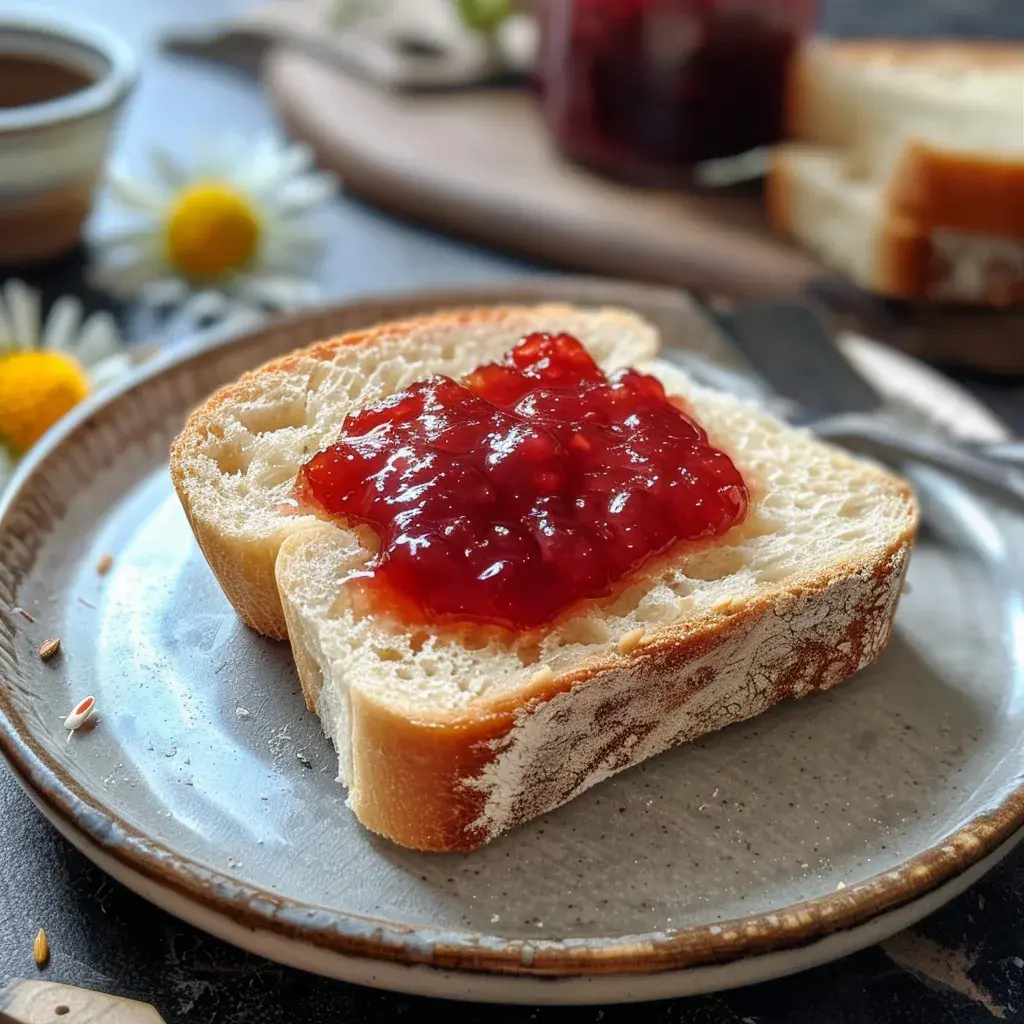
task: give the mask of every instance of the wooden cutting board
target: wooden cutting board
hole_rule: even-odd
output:
[[[676,285],[705,295],[741,299],[813,294],[824,298],[848,325],[889,341],[919,357],[1002,373],[1024,373],[1024,314],[918,307],[881,301],[829,275],[814,258],[771,234],[759,198],[748,191],[691,191],[632,188],[594,175],[561,157],[548,136],[532,98],[525,90],[497,88],[426,93],[394,93],[345,74],[332,64],[283,44],[268,51],[263,76],[271,99],[293,136],[311,143],[322,165],[339,173],[348,191],[394,212],[456,234],[554,264],[627,279]]]
[[[410,217],[541,260],[615,276],[761,296],[794,293],[819,269],[811,259],[771,236],[757,198],[747,195],[706,195],[628,188],[593,175],[561,158],[551,143],[529,93],[512,88],[410,95],[390,93],[291,49],[273,51],[264,68],[270,95],[292,132],[313,144],[324,164],[340,173],[348,190]]]

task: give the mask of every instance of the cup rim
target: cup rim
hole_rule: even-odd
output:
[[[56,125],[83,119],[113,107],[123,100],[135,83],[138,73],[137,59],[131,47],[114,33],[97,24],[61,14],[59,18],[44,11],[13,8],[0,13],[0,33],[21,31],[60,39],[65,42],[98,52],[109,64],[108,70],[96,81],[70,94],[18,107],[0,109],[0,134]],[[25,51],[45,57],[47,52],[41,47],[35,51]]]

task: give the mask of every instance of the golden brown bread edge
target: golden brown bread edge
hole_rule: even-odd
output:
[[[782,594],[741,603],[708,616],[705,621],[660,630],[630,652],[614,652],[563,674],[536,678],[532,688],[504,700],[482,700],[452,715],[409,718],[354,687],[351,692],[350,731],[353,760],[349,804],[363,826],[404,846],[428,852],[470,851],[509,829],[558,806],[605,777],[678,744],[762,713],[784,699],[830,688],[876,658],[886,644],[914,536],[912,526],[870,566],[850,566],[831,577],[808,580]],[[301,622],[287,620],[273,570],[277,555],[245,564],[212,526],[193,514],[183,467],[211,429],[211,412],[223,403],[239,399],[245,385],[263,373],[296,368],[303,357],[330,358],[340,345],[371,343],[383,331],[395,331],[394,323],[322,342],[269,363],[219,391],[191,416],[172,448],[171,475],[201,549],[229,600],[247,624],[270,637],[285,638],[292,626],[294,654],[307,706],[315,711],[323,681],[320,667],[301,639]],[[828,640],[790,628],[805,613],[819,619],[823,601],[838,637]],[[518,761],[510,793],[502,800],[480,782],[510,758]],[[600,743],[585,759],[567,766],[566,737]],[[696,717],[692,709],[716,686],[724,697]],[[501,316],[501,310],[455,312],[458,317]],[[903,484],[896,484],[908,506],[914,500]]]
[[[926,233],[938,228],[958,231],[973,235],[1024,240],[1024,159],[994,154],[978,154],[948,150],[913,139],[907,144],[895,169],[886,193],[886,206],[898,217],[906,217]],[[1021,129],[1024,134],[1024,108]]]
[[[873,562],[795,586],[780,594],[743,602],[699,622],[660,630],[630,652],[606,654],[564,674],[538,679],[529,692],[500,700],[482,700],[451,714],[410,718],[352,687],[349,717],[352,758],[348,804],[365,827],[406,847],[431,852],[465,852],[481,846],[501,833],[557,807],[608,776],[677,745],[763,713],[781,701],[831,688],[874,660],[887,644],[914,537],[913,526]],[[322,684],[320,666],[299,639],[295,655],[307,705],[316,708]],[[496,795],[483,783],[504,774],[511,793]],[[286,602],[293,637],[302,637],[302,623]]]

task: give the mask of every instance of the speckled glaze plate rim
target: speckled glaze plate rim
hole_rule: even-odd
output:
[[[374,979],[370,970],[356,972],[343,965],[365,959],[458,972],[462,976],[503,975],[507,982],[531,982],[529,1000],[563,1002],[585,997],[582,988],[542,999],[548,979],[577,980],[672,973],[801,948],[809,952],[826,937],[852,930],[923,899],[928,905],[917,916],[927,912],[940,889],[951,897],[1018,840],[1024,821],[1024,784],[1010,791],[1000,803],[896,868],[841,890],[772,912],[709,925],[627,937],[524,941],[420,927],[412,928],[288,900],[212,870],[135,831],[52,760],[15,715],[5,690],[0,688],[0,750],[31,797],[66,836],[146,898],[230,940],[263,952],[260,934],[272,937],[273,956],[304,967],[367,983],[438,994],[433,985]],[[629,283],[567,278],[521,278],[507,284],[384,296],[348,302],[304,316],[281,320],[238,337],[199,341],[159,357],[118,388],[83,405],[52,431],[20,469],[0,509],[0,535],[19,500],[57,454],[125,395],[165,375],[186,373],[189,365],[228,346],[253,345],[299,325],[312,337],[336,333],[339,321],[368,323],[440,308],[514,302],[556,301],[630,306],[656,319],[658,309],[677,311],[689,301],[676,290]],[[806,962],[745,979],[751,981],[795,970],[853,951],[883,936],[872,934],[823,957],[811,954]],[[708,990],[747,982],[718,976],[701,988],[679,985],[672,992]],[[280,952],[287,943],[309,951],[315,964]],[[500,996],[486,984],[482,993],[450,992],[464,998]],[[934,387],[935,373],[921,366],[921,383]],[[978,404],[964,394],[962,401],[977,413]],[[336,954],[329,968],[319,953]],[[992,417],[992,435],[998,435],[1001,425]],[[499,998],[519,998],[506,991]]]

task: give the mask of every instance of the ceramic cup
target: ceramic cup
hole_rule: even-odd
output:
[[[96,190],[117,116],[136,79],[136,61],[128,45],[103,29],[65,17],[34,11],[0,11],[0,266],[31,263],[59,256],[76,246]]]

